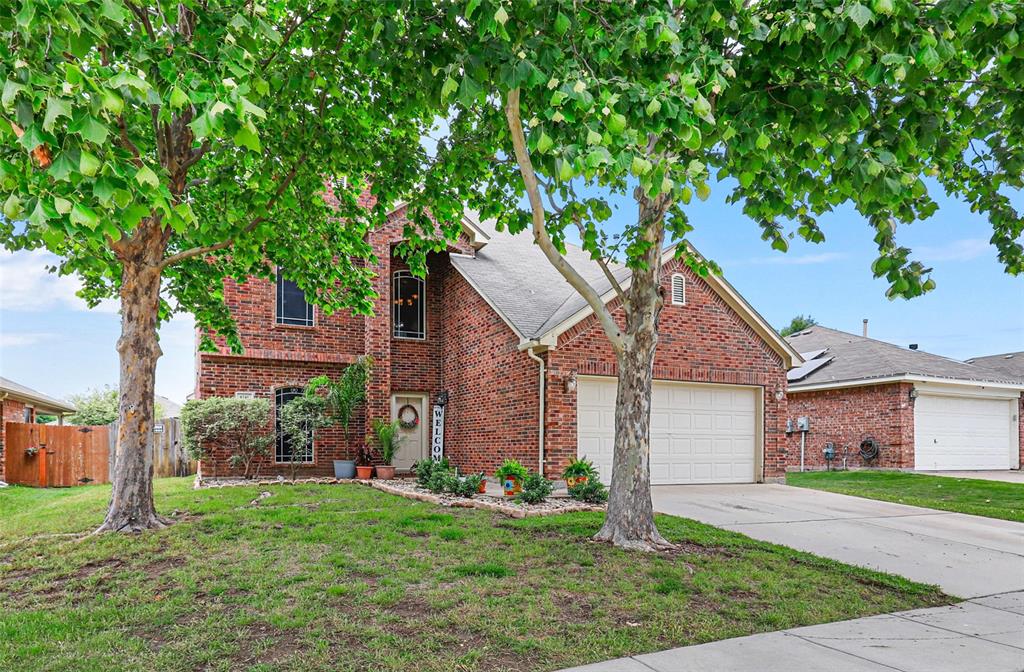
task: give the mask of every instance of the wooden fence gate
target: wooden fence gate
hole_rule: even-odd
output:
[[[5,426],[6,441],[5,450],[7,482],[40,487],[59,487],[108,482],[108,453],[109,431],[108,426],[62,426],[7,422]]]

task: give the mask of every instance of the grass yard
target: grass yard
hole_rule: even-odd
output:
[[[102,521],[109,485],[47,491],[12,487],[0,491],[0,670],[420,670],[550,670],[631,654],[785,628],[950,602],[938,589],[772,545],[684,519],[661,516],[660,530],[682,546],[672,556],[629,553],[587,541],[600,524],[601,514],[581,513],[517,521],[479,510],[447,510],[357,486],[270,486],[271,496],[257,500],[258,487],[191,491],[191,479],[162,479],[156,483],[159,510],[179,520],[171,529],[137,536],[81,536]]]
[[[894,472],[849,471],[845,472],[817,472],[791,473],[787,475],[787,484],[886,501],[1015,521],[1024,522],[1024,485],[1017,483]]]

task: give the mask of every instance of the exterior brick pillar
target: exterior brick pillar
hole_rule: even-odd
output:
[[[383,231],[375,237],[371,233],[373,250],[378,260],[373,266],[374,275],[373,288],[377,295],[373,307],[374,315],[366,318],[364,335],[365,343],[365,353],[373,357],[373,368],[367,391],[365,421],[365,434],[367,442],[371,442],[372,430],[372,423],[375,418],[390,419],[391,365],[391,245]]]

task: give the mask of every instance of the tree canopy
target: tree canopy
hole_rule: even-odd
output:
[[[800,314],[794,317],[789,324],[783,327],[779,332],[781,336],[786,337],[798,333],[807,329],[812,326],[819,324],[812,316]]]

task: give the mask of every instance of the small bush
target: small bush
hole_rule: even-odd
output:
[[[436,494],[448,492],[452,492],[456,486],[458,479],[450,469],[444,469],[434,468],[426,486],[427,489]]]
[[[469,498],[478,493],[480,484],[483,480],[483,474],[473,474],[458,478],[457,476],[451,486],[450,492],[456,496]]]
[[[424,488],[428,488],[431,477],[435,471],[448,471],[450,468],[447,458],[443,458],[436,462],[431,459],[422,460],[416,463],[413,468],[416,475],[417,485]]]
[[[538,504],[544,501],[551,495],[554,486],[552,482],[548,480],[538,473],[531,473],[525,479],[522,484],[522,489],[520,493],[516,498],[517,501],[528,504]]]
[[[572,499],[586,503],[595,504],[601,504],[606,502],[608,498],[608,492],[603,483],[596,479],[590,479],[587,481],[576,485],[568,489],[568,494]]]

